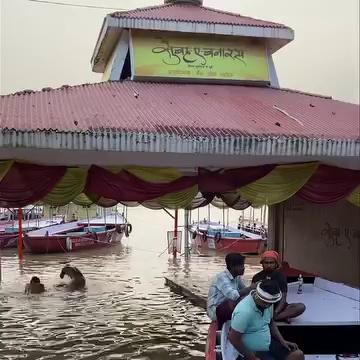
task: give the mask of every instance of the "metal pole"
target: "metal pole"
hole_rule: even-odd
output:
[[[174,229],[173,249],[173,257],[176,258],[177,256],[177,245],[176,247],[177,242],[178,230],[177,232],[178,224],[178,209],[176,209],[175,212]]]
[[[208,206],[208,223],[210,223],[210,219],[211,215],[210,210],[210,203]]]
[[[19,259],[22,259],[23,257],[23,238],[22,221],[23,213],[22,208],[19,208],[18,211],[18,255]]]
[[[89,210],[88,206],[87,205],[86,210],[87,219],[88,227],[88,231],[90,231],[89,227],[90,228],[89,213],[88,209]]]
[[[264,226],[265,226],[267,218],[266,219],[267,213],[267,207],[265,204],[264,209]]]
[[[1,255],[0,258],[0,285],[2,281],[2,270],[1,259]]]
[[[223,229],[225,229],[225,204],[223,204]]]
[[[184,226],[185,236],[184,240],[185,244],[185,259],[188,260],[189,258],[190,253],[189,238],[189,210],[184,210]]]

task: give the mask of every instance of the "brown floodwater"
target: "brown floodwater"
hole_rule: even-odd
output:
[[[171,230],[173,222],[169,216],[160,211],[151,211],[143,208],[129,209],[129,219],[134,228],[133,233],[123,244],[109,248],[75,253],[37,256],[27,254],[20,264],[15,251],[9,250],[1,252],[2,280],[0,287],[0,359],[57,359],[99,359],[104,360],[127,359],[141,360],[190,359],[203,359],[209,321],[204,311],[194,306],[182,297],[171,292],[164,284],[164,275],[177,275],[194,279],[201,286],[206,286],[215,273],[223,269],[223,256],[201,257],[193,256],[189,262],[180,256],[175,262],[166,253],[159,256],[166,247],[166,231]],[[61,282],[59,275],[63,264],[68,262],[79,268],[86,277],[87,289],[81,292],[68,292],[55,286]],[[39,276],[47,289],[45,295],[24,295],[25,283],[34,275]],[[212,209],[212,219],[222,220],[222,211]],[[231,212],[229,216],[234,223],[240,212]],[[205,208],[200,214],[202,218],[207,215]]]

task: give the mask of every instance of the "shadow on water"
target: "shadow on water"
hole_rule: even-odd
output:
[[[123,245],[71,254],[57,254],[38,256],[27,254],[20,265],[15,251],[4,251],[0,254],[2,265],[2,283],[0,287],[0,359],[88,359],[112,359],[160,360],[171,359],[203,359],[208,325],[208,318],[203,310],[195,307],[178,295],[171,292],[164,284],[164,276],[178,274],[186,278],[194,278],[206,283],[223,265],[223,257],[193,258],[188,262],[182,257],[174,261],[166,255],[159,256],[166,246],[165,231],[171,229],[172,224],[170,219],[159,212],[152,212],[140,209],[130,209],[129,215],[134,226],[134,232]],[[87,287],[85,291],[69,292],[55,286],[63,281],[59,277],[62,266],[68,262],[78,267],[85,274]],[[46,294],[26,296],[24,292],[25,285],[33,275],[39,276],[47,289]]]

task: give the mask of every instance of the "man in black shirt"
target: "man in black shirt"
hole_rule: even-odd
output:
[[[265,279],[270,279],[276,281],[282,293],[282,297],[280,301],[274,305],[274,320],[279,321],[283,321],[290,322],[290,319],[298,316],[302,314],[305,310],[305,305],[301,303],[297,303],[289,304],[286,301],[287,293],[288,289],[287,284],[287,280],[285,276],[279,269],[280,264],[279,255],[276,251],[265,251],[262,256],[261,263],[263,267],[262,271],[254,275],[251,283],[257,283]]]

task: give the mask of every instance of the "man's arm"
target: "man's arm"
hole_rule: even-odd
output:
[[[243,334],[231,328],[230,329],[228,337],[230,342],[238,352],[244,356],[245,360],[256,360],[257,358],[255,354],[256,353],[251,352],[245,345],[242,340]]]
[[[272,337],[279,341],[282,345],[287,346],[286,343],[285,339],[282,336],[275,322],[272,320],[270,324],[270,330]]]
[[[298,349],[298,347],[296,343],[293,343],[285,340],[282,336],[275,322],[272,320],[270,324],[270,330],[272,337],[279,341],[282,345],[288,349],[288,350],[293,351]]]
[[[226,277],[223,277],[219,283],[218,286],[219,291],[228,299],[233,300],[235,301],[239,299],[240,295],[238,290],[234,289],[234,287],[230,279]]]
[[[279,303],[276,307],[275,312],[275,314],[279,314],[280,312],[284,310],[286,304],[288,287],[287,284],[287,280],[284,274],[282,273],[278,270],[276,273],[276,281],[278,282],[280,289],[282,292],[282,297]]]
[[[277,314],[278,314],[284,310],[286,303],[287,294],[285,291],[283,294],[282,292],[282,297],[275,309],[274,311],[276,315]]]
[[[251,291],[255,289],[257,284],[256,283],[252,283],[251,285],[247,287],[244,283],[240,277],[238,279],[238,289],[240,297],[241,298],[242,298],[248,295]]]

